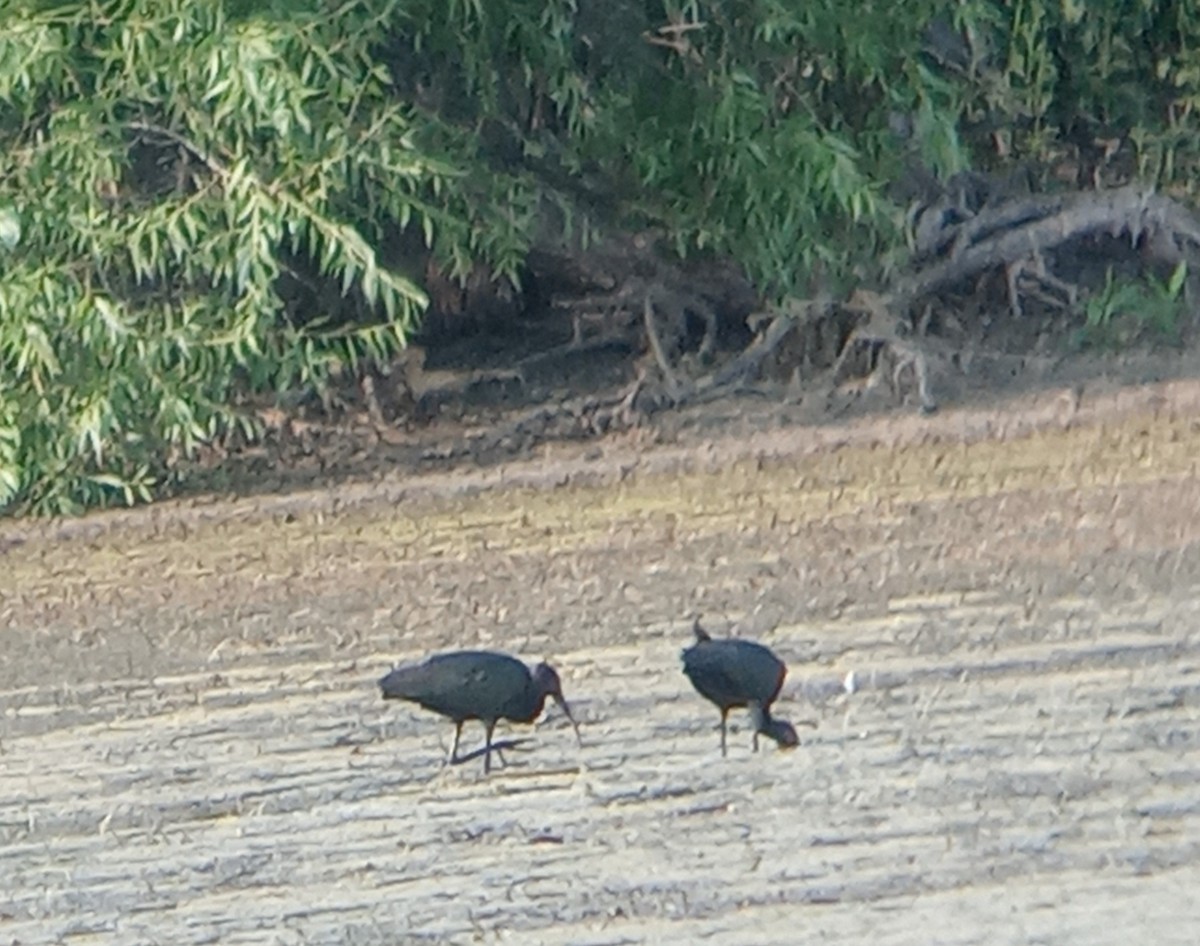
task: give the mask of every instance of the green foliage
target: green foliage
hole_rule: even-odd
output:
[[[1200,14],[1193,5],[1153,0],[966,0],[950,5],[932,0],[487,0],[188,0],[17,1],[0,8],[0,506],[56,513],[152,496],[177,458],[230,428],[253,428],[237,409],[240,393],[321,385],[338,365],[391,356],[415,325],[426,300],[415,280],[426,244],[449,273],[463,278],[482,262],[496,277],[518,281],[529,246],[586,240],[607,228],[647,228],[679,255],[722,254],[736,259],[769,295],[805,294],[813,284],[879,279],[902,242],[888,187],[916,163],[945,176],[968,167],[1027,160],[1043,168],[1102,139],[1119,138],[1131,172],[1184,189],[1200,178],[1192,119],[1200,100]]]
[[[698,3],[667,11],[665,30],[654,37],[663,44],[645,78],[605,89],[594,135],[584,144],[584,158],[604,162],[615,174],[632,172],[641,196],[633,205],[650,220],[665,221],[677,252],[713,251],[739,258],[766,291],[795,291],[818,264],[834,279],[847,275],[850,261],[890,238],[890,220],[881,203],[882,176],[869,156],[874,140],[866,133],[887,107],[883,74],[899,65],[892,53],[868,36],[824,33],[839,20],[832,4]],[[873,26],[915,34],[915,28],[882,4]]]
[[[1051,163],[1077,149],[1087,152],[1103,140],[1126,140],[1124,157],[1140,177],[1193,189],[1199,155],[1192,117],[1200,100],[1200,6],[1158,0],[1130,3],[1120,0],[1022,0],[1007,4],[989,0],[965,0],[954,8],[953,25],[971,40],[971,61],[961,68],[941,70],[938,81],[928,86],[940,108],[971,140],[975,163],[996,165],[1020,159]]]
[[[278,17],[231,16],[220,0],[98,2],[8,7],[0,20],[0,267],[0,507],[16,502],[41,513],[146,498],[171,459],[245,420],[233,404],[237,385],[278,390],[300,383],[320,383],[334,365],[366,356],[385,357],[400,346],[426,301],[422,289],[380,260],[383,235],[413,225],[446,251],[467,255],[491,248],[440,232],[454,205],[438,197],[461,172],[416,142],[422,131],[373,54],[371,40],[390,15],[388,3],[350,3],[328,14],[323,4],[290,7]],[[306,306],[286,313],[281,287],[288,277],[303,287],[328,281],[360,301],[359,319]]]
[[[1174,343],[1179,340],[1181,323],[1186,311],[1186,300],[1182,297],[1188,271],[1187,263],[1180,262],[1165,283],[1150,275],[1143,280],[1128,280],[1115,277],[1112,267],[1108,268],[1104,287],[1086,300],[1084,307],[1085,322],[1079,331],[1078,342],[1081,346],[1112,350],[1118,350],[1144,338],[1163,343]]]

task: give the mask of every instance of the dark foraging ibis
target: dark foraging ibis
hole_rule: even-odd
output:
[[[497,721],[502,718],[521,723],[532,723],[541,714],[547,695],[555,700],[571,723],[581,746],[582,742],[578,727],[563,696],[560,679],[556,671],[546,663],[540,663],[531,672],[523,662],[502,653],[479,651],[459,651],[432,656],[423,662],[394,669],[378,681],[384,698],[411,701],[450,719],[457,725],[448,764],[455,764],[473,759],[478,753],[459,758],[458,747],[464,721],[479,720],[485,725],[484,772],[489,772],[492,751],[500,752],[500,746],[493,744],[493,732]]]
[[[789,722],[771,717],[770,707],[780,692],[786,675],[786,666],[769,648],[751,641],[736,639],[714,639],[702,628],[698,617],[693,626],[696,643],[682,652],[684,672],[699,693],[717,706],[721,713],[721,755],[726,756],[726,723],[729,709],[745,707],[749,708],[754,726],[753,749],[757,751],[759,733],[774,739],[781,748],[793,748],[799,743],[796,731]]]

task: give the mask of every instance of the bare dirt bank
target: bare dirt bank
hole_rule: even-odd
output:
[[[1064,390],[1008,408],[807,428],[738,427],[661,447],[622,443],[559,448],[519,464],[416,481],[399,477],[295,495],[182,503],[48,527],[5,524],[0,635],[0,941],[96,943],[656,942],[1115,943],[1138,937],[1190,944],[1200,923],[1200,634],[1200,502],[1198,385],[1179,382],[1082,398]],[[584,724],[584,750],[552,710],[508,769],[485,780],[475,768],[439,769],[451,728],[432,716],[379,702],[373,681],[394,660],[449,646],[482,645],[553,658]],[[714,711],[691,691],[677,664],[691,614],[770,643],[792,666],[780,714],[814,722],[796,752],[750,754],[744,729],[719,759]]]

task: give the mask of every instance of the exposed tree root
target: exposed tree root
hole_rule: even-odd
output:
[[[712,374],[707,383],[700,386],[716,390],[725,390],[742,386],[757,378],[764,362],[777,351],[790,334],[831,316],[835,308],[833,300],[827,297],[815,300],[791,300],[777,312],[755,313],[747,319],[752,328],[758,328],[766,321],[767,329],[757,333],[755,339],[743,352]]]
[[[904,324],[889,308],[888,298],[859,289],[846,306],[864,316],[849,337],[830,374],[833,385],[841,381],[846,363],[857,347],[865,345],[875,350],[868,353],[868,360],[872,367],[864,385],[866,389],[874,388],[881,380],[888,380],[894,395],[902,397],[901,381],[906,368],[912,373],[920,408],[925,414],[937,411],[937,404],[931,392],[927,353],[901,328]]]
[[[1142,187],[1131,186],[1112,190],[1018,199],[994,208],[987,208],[967,221],[947,226],[939,246],[949,250],[896,285],[889,308],[902,313],[924,297],[946,291],[987,270],[999,267],[1011,267],[1069,242],[1095,235],[1128,236],[1133,246],[1141,246],[1159,262],[1173,266],[1184,260],[1194,262],[1200,259],[1200,223],[1191,212],[1172,199]]]
[[[913,400],[923,413],[937,410],[933,362],[965,368],[981,350],[962,351],[927,335],[938,300],[957,295],[986,273],[1003,274],[1011,315],[1022,319],[1030,302],[1052,310],[1073,312],[1086,289],[1053,272],[1060,248],[1098,236],[1126,237],[1143,261],[1172,267],[1183,261],[1200,273],[1200,220],[1176,201],[1141,187],[1057,195],[1000,194],[983,195],[969,207],[952,207],[923,222],[921,246],[910,271],[885,292],[855,291],[844,303],[827,298],[790,301],[777,309],[752,314],[745,320],[755,337],[743,350],[711,371],[695,372],[715,349],[721,318],[729,313],[719,300],[720,279],[693,278],[675,266],[625,246],[601,259],[600,276],[591,270],[588,285],[600,288],[556,302],[576,319],[574,337],[566,345],[522,359],[519,365],[620,342],[642,350],[633,383],[606,396],[578,398],[529,410],[489,436],[500,440],[534,438],[582,438],[637,426],[657,410],[703,402],[738,391],[761,388],[765,367],[801,352],[796,371],[809,391],[869,390],[885,383],[899,401]],[[587,317],[600,324],[600,335],[586,339],[581,326]],[[698,343],[695,322],[689,331],[689,315],[704,327]],[[585,267],[597,260],[573,261]],[[810,341],[823,333],[821,345]]]
[[[948,215],[943,233],[926,241],[938,255],[898,283],[890,293],[855,292],[842,308],[861,316],[829,372],[829,381],[834,388],[845,381],[849,362],[865,350],[869,370],[863,386],[868,389],[887,379],[894,394],[903,397],[903,376],[910,375],[918,404],[924,413],[936,410],[925,332],[932,312],[927,300],[959,289],[972,278],[997,269],[1005,274],[1010,312],[1017,318],[1023,316],[1027,297],[1058,309],[1073,310],[1084,290],[1050,271],[1047,256],[1062,245],[1100,235],[1125,236],[1146,261],[1172,267],[1186,261],[1193,273],[1200,271],[1200,222],[1192,212],[1170,198],[1143,188],[1129,187],[1109,191],[1015,198],[972,215]],[[695,392],[742,385],[798,326],[797,312],[811,318],[827,318],[837,307],[825,302],[793,302],[786,311],[776,313],[766,332],[716,374],[693,384]],[[919,303],[925,306],[914,327],[913,314]]]
[[[648,292],[643,299],[643,312],[645,329],[650,349],[661,372],[668,392],[673,399],[677,400],[680,394],[680,385],[668,360],[656,323],[651,297]]]

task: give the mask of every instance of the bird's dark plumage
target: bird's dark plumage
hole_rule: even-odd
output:
[[[704,630],[697,618],[693,628],[697,643],[683,651],[684,672],[699,693],[717,706],[721,713],[721,754],[726,755],[726,722],[729,709],[746,707],[750,709],[755,729],[753,745],[757,751],[759,733],[774,739],[783,748],[792,748],[799,742],[795,730],[789,722],[771,717],[770,707],[780,692],[786,675],[786,666],[767,647],[748,640],[732,639],[715,640]]]
[[[496,721],[502,718],[521,723],[532,723],[541,713],[548,695],[557,702],[572,725],[581,744],[578,727],[563,696],[557,671],[543,662],[531,672],[524,663],[506,654],[483,651],[459,651],[432,656],[423,662],[394,669],[378,682],[384,698],[410,701],[450,719],[457,725],[449,760],[452,764],[460,761],[457,752],[463,723],[468,720],[481,720],[486,730],[484,771],[490,771],[490,756],[493,749],[492,736]]]

